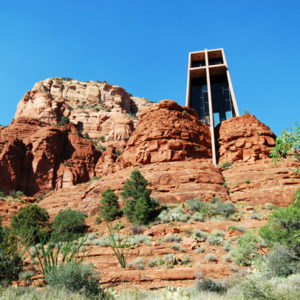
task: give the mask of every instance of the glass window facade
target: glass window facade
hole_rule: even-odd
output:
[[[215,113],[219,113],[219,117],[220,121],[221,122],[227,119],[226,112],[231,112],[232,116],[235,116],[232,101],[230,95],[228,83],[226,75],[222,75],[220,76],[212,76],[210,77],[211,87],[211,92],[213,108],[213,112]]]
[[[198,78],[196,79],[192,79],[191,84],[191,92],[190,103],[190,107],[196,110],[198,114],[200,121],[209,125],[209,106],[208,101],[207,84],[205,79],[203,78]]]

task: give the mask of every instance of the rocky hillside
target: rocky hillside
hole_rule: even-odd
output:
[[[210,131],[207,125],[200,122],[195,111],[170,100],[165,100],[152,105],[144,98],[131,97],[124,89],[106,83],[65,80],[56,78],[38,82],[31,91],[26,93],[18,105],[14,120],[8,127],[0,127],[0,191],[7,194],[19,190],[31,197],[23,197],[21,201],[13,196],[0,198],[0,214],[4,225],[8,225],[10,218],[29,202],[37,202],[49,212],[51,219],[59,212],[68,207],[86,212],[89,238],[84,247],[88,249],[87,261],[91,261],[101,273],[101,284],[106,287],[128,288],[128,281],[131,288],[160,288],[166,286],[191,286],[199,273],[214,278],[221,278],[232,275],[243,267],[235,265],[227,253],[243,230],[260,227],[265,224],[269,211],[270,203],[280,206],[288,206],[294,193],[300,184],[299,162],[289,159],[282,160],[275,165],[269,157],[270,150],[275,144],[275,136],[271,129],[251,115],[245,115],[222,122],[217,129],[219,166],[213,165],[212,160]],[[152,189],[152,196],[178,214],[179,209],[186,220],[172,220],[162,224],[154,224],[149,228],[143,227],[141,233],[144,240],[136,243],[129,253],[127,269],[122,271],[105,238],[108,230],[104,223],[95,224],[95,217],[99,212],[101,193],[109,187],[119,196],[126,180],[136,167],[149,182],[148,187]],[[232,218],[199,220],[185,202],[198,197],[205,203],[217,197],[221,202],[230,201],[237,211]],[[153,258],[161,260],[166,256],[173,258],[173,268],[150,265]],[[132,225],[124,217],[118,220],[123,225],[122,235],[132,231],[132,236],[136,238]],[[198,240],[193,234],[200,230],[213,241]],[[172,235],[180,236],[180,245],[173,244],[167,239]],[[221,243],[213,243],[217,230],[223,234]],[[134,266],[136,258],[144,264],[142,269]],[[119,204],[123,205],[123,199],[119,197]]]
[[[230,171],[219,169],[211,163],[211,145],[209,128],[198,120],[196,112],[173,101],[165,100],[152,106],[145,98],[131,97],[123,88],[106,83],[94,82],[83,82],[55,78],[38,82],[31,91],[26,93],[18,105],[14,120],[9,126],[0,128],[0,190],[6,193],[13,191],[20,190],[29,195],[43,194],[50,191],[68,188],[87,182],[96,176],[103,176],[97,183],[96,195],[107,187],[112,186],[118,191],[125,179],[135,167],[146,168],[144,173],[157,197],[164,202],[184,201],[198,195],[208,200],[213,196],[217,196],[224,200],[232,197],[228,185],[235,191],[234,201],[249,199],[259,193],[263,197],[261,180],[254,185],[256,175],[266,180],[270,192],[280,181],[289,195],[293,191],[298,179],[289,173],[292,166],[282,166],[283,170],[278,173],[268,157],[269,151],[275,144],[275,135],[266,125],[260,122],[252,115],[245,115],[225,121],[216,129],[219,140],[219,161],[221,165],[225,162],[235,163]],[[91,212],[97,207],[98,195],[93,200],[89,191],[83,193],[89,200],[73,198],[76,203],[83,201],[79,206],[84,210]],[[241,187],[238,179],[243,177],[247,181],[251,180],[251,184]],[[62,118],[71,122],[60,127]],[[294,181],[290,181],[287,177],[293,176]],[[283,175],[286,180],[280,180]],[[252,193],[247,192],[251,187]]]

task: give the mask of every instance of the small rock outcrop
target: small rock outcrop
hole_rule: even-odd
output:
[[[188,159],[207,158],[211,158],[211,141],[209,127],[199,121],[197,114],[194,110],[178,105],[175,101],[164,100],[148,109],[140,118],[135,130],[128,141],[127,146],[118,161],[125,167],[133,165],[154,163],[158,162],[179,161],[183,161]]]
[[[219,163],[241,161],[256,161],[256,160],[269,157],[270,149],[275,146],[275,141],[276,137],[269,127],[262,123],[253,115],[243,115],[222,122],[218,128],[219,142]]]

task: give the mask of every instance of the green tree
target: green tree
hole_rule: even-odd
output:
[[[127,180],[124,185],[121,194],[125,202],[125,207],[124,205],[123,211],[127,218],[134,223],[139,224],[146,224],[150,222],[154,218],[155,210],[156,205],[154,200],[150,197],[152,190],[146,188],[148,182],[143,176],[137,168],[131,174],[130,179]]]
[[[14,234],[18,235],[23,243],[29,241],[31,244],[39,242],[42,235],[44,238],[49,235],[49,215],[45,209],[40,207],[34,203],[33,205],[29,205],[20,209],[16,215],[12,217],[10,225],[11,229]]]
[[[294,127],[293,128],[284,130],[276,139],[276,143],[270,154],[272,158],[274,163],[276,164],[278,159],[280,159],[280,156],[285,157],[286,157],[291,154],[293,154],[295,158],[295,159],[299,160],[300,140],[300,127],[299,127],[297,122],[296,122]]]
[[[112,221],[121,216],[121,213],[118,202],[118,198],[114,192],[111,188],[107,188],[102,194],[100,211],[100,215],[104,220],[109,221],[107,222]]]
[[[289,207],[281,208],[273,212],[273,213],[268,219],[268,223],[260,229],[259,233],[262,238],[267,242],[268,246],[273,247],[274,243],[277,243],[281,245],[285,245],[294,249],[298,253],[300,253],[300,206],[296,205],[290,205]]]
[[[86,227],[84,219],[88,216],[86,214],[80,211],[68,208],[61,211],[54,217],[52,228],[53,228],[52,237],[54,240],[61,241],[70,241],[75,239],[84,234]]]

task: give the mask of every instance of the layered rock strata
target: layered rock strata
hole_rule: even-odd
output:
[[[198,197],[205,201],[210,201],[213,197],[217,197],[223,201],[225,201],[229,199],[227,190],[220,170],[213,165],[210,160],[199,160],[171,162],[165,162],[143,165],[140,166],[139,170],[149,182],[149,188],[153,189],[152,196],[163,203],[181,203],[193,198]],[[94,215],[98,213],[98,207],[102,192],[108,188],[113,189],[116,193],[119,196],[125,181],[129,178],[131,173],[135,167],[130,167],[114,173],[103,176],[99,180],[70,188],[60,190],[46,197],[40,204],[48,210],[51,215],[54,215],[64,208],[69,207],[78,209],[84,211],[89,215]],[[121,197],[119,197],[121,205],[122,205]]]

